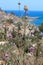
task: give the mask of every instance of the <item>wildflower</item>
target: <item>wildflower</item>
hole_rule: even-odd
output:
[[[31,34],[34,34],[34,30],[31,30]]]
[[[4,57],[5,55],[5,59],[8,59],[9,58],[9,54],[7,53],[5,53]]]
[[[32,36],[33,37],[34,37],[33,33]]]
[[[43,38],[43,33],[41,31],[40,36],[42,36]]]
[[[16,44],[14,43],[13,43],[14,45]]]
[[[36,47],[36,44],[31,45],[34,47]]]
[[[33,55],[31,53],[27,53],[27,55],[31,57]]]
[[[35,48],[33,47],[31,47],[29,48],[30,52],[34,52]]]
[[[9,33],[8,35],[7,33],[7,38],[12,39],[13,38],[11,33]]]

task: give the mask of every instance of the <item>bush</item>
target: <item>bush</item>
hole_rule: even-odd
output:
[[[43,23],[39,26],[39,29],[42,33],[43,31]]]

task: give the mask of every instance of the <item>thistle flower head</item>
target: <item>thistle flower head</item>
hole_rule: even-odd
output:
[[[25,5],[24,8],[25,12],[26,11],[28,10],[28,6]]]
[[[5,53],[4,57],[5,55],[5,59],[8,59],[9,58],[9,54],[7,53]]]
[[[10,32],[7,36],[7,38],[12,39],[13,38],[11,33]]]
[[[31,47],[29,48],[30,52],[34,52],[35,48],[33,47]]]

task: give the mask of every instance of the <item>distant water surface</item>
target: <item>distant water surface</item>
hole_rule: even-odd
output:
[[[32,21],[32,24],[34,24],[38,26],[42,23],[43,23],[43,11],[28,11],[27,14],[28,16],[33,17],[40,17],[34,21]],[[17,16],[25,16],[25,12],[24,11],[20,11],[20,12],[17,10],[12,10],[14,11],[8,10],[5,12],[9,13],[13,13]]]

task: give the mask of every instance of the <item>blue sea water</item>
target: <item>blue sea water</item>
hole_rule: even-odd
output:
[[[43,23],[43,11],[28,11],[27,14],[28,16],[33,17],[39,17],[39,18],[33,21],[32,20],[32,24],[34,24],[38,26],[42,23]],[[9,13],[13,13],[17,16],[21,16],[21,17],[25,15],[24,11],[20,11],[20,13],[18,10],[14,10],[12,11],[8,10],[5,12]]]

